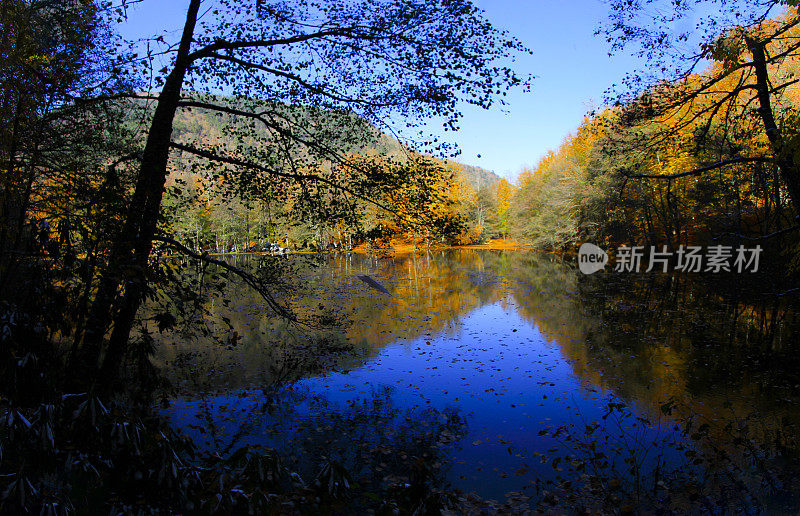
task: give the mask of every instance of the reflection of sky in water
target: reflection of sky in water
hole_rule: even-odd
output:
[[[479,307],[463,317],[452,330],[398,341],[383,348],[363,366],[346,372],[336,372],[299,381],[293,389],[317,394],[337,406],[345,406],[353,400],[364,399],[377,389],[392,387],[394,405],[403,408],[457,409],[467,420],[468,434],[450,454],[453,464],[448,477],[455,487],[498,499],[506,492],[521,489],[533,479],[530,469],[546,477],[553,471],[549,465],[541,466],[534,452],[544,452],[555,444],[551,438],[536,435],[545,427],[572,422],[583,429],[583,422],[599,420],[604,412],[603,396],[574,374],[570,363],[563,357],[556,341],[548,341],[536,327],[522,319],[510,298]],[[215,420],[221,413],[219,409],[223,405],[227,414],[246,413],[259,403],[257,395],[213,397],[210,401]],[[171,410],[178,426],[189,425],[198,406],[193,402],[177,402]],[[240,442],[261,442],[275,446],[281,446],[281,436],[265,436],[256,421]],[[302,401],[292,408],[291,418],[309,417],[309,406]],[[230,422],[216,421],[221,427],[230,426],[229,433],[234,433],[241,422],[234,417]],[[286,421],[286,430],[291,432],[291,421]]]
[[[504,309],[498,302],[478,309],[464,318],[458,334],[434,339],[422,338],[387,346],[366,366],[345,374],[338,373],[308,380],[303,384],[338,401],[367,395],[372,384],[396,386],[395,400],[398,404],[408,406],[431,404],[436,409],[459,408],[467,417],[469,432],[460,451],[456,452],[452,477],[455,485],[466,489],[484,491],[486,481],[506,484],[506,490],[519,488],[519,479],[501,483],[499,473],[511,475],[522,466],[520,459],[508,454],[509,440],[515,446],[530,450],[547,448],[553,443],[547,438],[536,438],[538,431],[573,414],[578,407],[588,420],[600,417],[596,396],[578,387],[578,381],[554,344],[549,344],[536,328],[521,319],[513,309]],[[500,470],[487,478],[476,470],[476,466],[491,471],[496,467]]]

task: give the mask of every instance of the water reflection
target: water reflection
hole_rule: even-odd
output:
[[[671,420],[660,409],[667,400],[678,400],[685,411],[706,416],[712,432],[723,432],[731,418],[754,413],[759,439],[795,456],[798,449],[792,429],[797,422],[800,379],[794,336],[799,322],[785,299],[760,298],[728,282],[691,276],[631,275],[582,276],[570,265],[532,253],[450,250],[398,256],[333,255],[320,266],[297,265],[297,275],[306,285],[287,301],[305,318],[324,314],[330,319],[350,321],[346,326],[315,331],[275,320],[245,288],[230,284],[230,305],[211,301],[206,308],[212,319],[229,320],[231,325],[218,330],[243,336],[236,346],[219,345],[226,338],[185,340],[177,335],[165,338],[156,360],[183,394],[171,409],[177,424],[185,426],[200,413],[220,428],[235,423],[225,447],[254,440],[282,446],[305,439],[316,442],[309,429],[330,427],[316,418],[361,406],[380,392],[393,417],[339,418],[334,435],[390,431],[386,425],[402,408],[415,429],[433,425],[424,415],[458,414],[465,425],[449,429],[446,480],[463,490],[497,498],[509,491],[531,490],[536,482],[553,476],[551,465],[541,466],[540,455],[553,446],[541,428],[602,419],[610,395],[624,399],[636,413],[653,421],[650,433],[663,432]],[[265,393],[242,390],[254,385],[267,386],[266,392],[303,392],[303,401],[282,400],[289,410],[266,413],[254,409],[265,404]],[[391,297],[374,291],[357,278],[367,273],[391,292]],[[310,456],[329,456],[332,452],[318,446]],[[218,406],[238,407],[224,416]],[[351,460],[372,463],[351,453]]]
[[[346,485],[358,482],[359,488],[372,493],[394,491],[394,500],[406,498],[413,507],[432,494],[451,491],[446,475],[452,461],[451,453],[466,434],[466,420],[454,409],[412,408],[397,405],[392,388],[386,387],[344,404],[335,403],[306,386],[282,386],[225,396],[179,401],[174,404],[175,422],[186,430],[199,446],[216,451],[224,456],[243,446],[266,447],[283,451],[283,465],[298,476],[297,481],[304,486],[322,480],[318,475],[319,470],[327,471],[326,482],[346,490]]]

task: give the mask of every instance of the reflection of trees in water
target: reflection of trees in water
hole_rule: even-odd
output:
[[[354,341],[362,339],[379,348],[400,338],[413,339],[428,334],[432,336],[456,332],[464,315],[496,299],[499,283],[490,281],[491,277],[480,254],[469,252],[438,251],[434,252],[402,255],[384,259],[374,265],[370,272],[391,291],[393,297],[381,296],[377,299],[375,294],[356,284],[348,301],[353,303],[355,322],[349,329],[348,333]]]
[[[368,354],[363,345],[346,341],[340,326],[346,318],[342,308],[329,304],[322,305],[304,286],[315,269],[316,258],[256,257],[234,257],[234,264],[239,267],[248,268],[265,277],[274,279],[276,290],[282,290],[282,301],[289,304],[298,317],[298,324],[276,317],[256,292],[235,277],[223,277],[220,271],[212,267],[202,269],[184,268],[181,281],[207,293],[194,319],[161,334],[160,343],[154,361],[175,385],[191,391],[201,391],[218,388],[233,389],[256,383],[277,383],[296,380],[311,375],[362,365]]]
[[[216,385],[230,387],[243,386],[256,380],[278,382],[339,369],[356,367],[384,346],[399,340],[456,332],[464,315],[485,304],[493,302],[503,295],[502,284],[495,273],[497,266],[487,266],[479,253],[440,251],[386,257],[352,254],[333,255],[320,266],[305,263],[293,269],[293,274],[303,282],[287,300],[298,317],[310,325],[293,325],[276,318],[253,292],[233,278],[229,279],[221,296],[211,297],[205,302],[206,324],[211,330],[208,335],[197,334],[191,340],[183,333],[164,336],[156,360],[173,380],[194,389]],[[392,292],[390,297],[366,287],[356,276],[368,273]]]
[[[237,345],[222,345],[210,340],[180,341],[168,346],[162,346],[157,358],[164,372],[180,392],[202,392],[243,388],[257,383],[270,384],[279,384],[333,371],[350,369],[363,365],[372,351],[348,341],[336,330],[317,330],[298,327],[284,323],[274,325],[271,336],[255,343],[247,342]]]
[[[351,323],[343,328],[309,331],[282,323],[265,312],[247,289],[229,285],[230,307],[214,299],[207,308],[214,318],[227,318],[242,340],[229,348],[203,341],[181,342],[160,354],[162,364],[196,352],[204,356],[189,360],[187,378],[210,377],[220,379],[218,385],[236,386],[254,377],[268,381],[291,380],[336,369],[356,367],[387,343],[458,331],[460,320],[475,309],[490,303],[514,303],[518,313],[558,345],[578,376],[654,410],[669,397],[694,397],[693,409],[713,414],[728,400],[741,409],[749,405],[782,418],[794,419],[793,401],[799,399],[798,357],[793,348],[794,313],[784,300],[750,298],[732,280],[711,281],[693,276],[670,276],[658,274],[581,276],[574,268],[546,255],[520,252],[452,250],[381,257],[350,254],[332,255],[319,267],[303,266],[296,276],[305,278],[306,287],[291,297],[292,307],[306,320],[323,314],[338,320],[349,318]],[[390,297],[372,290],[356,277],[362,274],[369,274],[393,293]]]
[[[463,316],[481,306],[514,298],[518,312],[577,358],[589,351],[648,352],[650,359],[641,372],[661,362],[680,364],[716,347],[726,346],[729,355],[701,369],[717,382],[741,381],[742,376],[729,368],[764,368],[766,356],[754,362],[752,354],[756,349],[779,356],[778,366],[792,356],[794,315],[780,300],[768,299],[755,303],[736,288],[719,295],[720,285],[708,285],[688,276],[630,275],[580,276],[574,268],[546,255],[521,252],[450,250],[382,257],[350,254],[333,255],[319,267],[301,266],[293,273],[304,281],[303,289],[296,288],[290,302],[303,320],[318,320],[321,315],[351,320],[344,333],[352,342],[363,341],[375,349],[398,339],[454,331]],[[307,334],[272,317],[253,292],[231,279],[223,296],[210,296],[205,306],[213,319],[228,319],[239,338],[238,349],[257,349],[277,343],[306,338]],[[360,274],[370,274],[393,293],[391,297],[372,291],[356,278]],[[218,340],[225,343],[232,331],[221,326]],[[223,297],[232,300],[226,307]],[[735,352],[746,347],[747,353]],[[702,383],[692,388],[703,389]]]
[[[725,289],[690,276],[644,275],[581,276],[574,268],[526,254],[511,255],[502,275],[508,280],[520,314],[534,324],[548,337],[556,340],[566,358],[577,360],[573,365],[578,373],[597,384],[612,388],[622,396],[659,402],[668,396],[685,392],[695,396],[716,394],[723,390],[736,391],[774,387],[776,383],[794,389],[800,370],[793,337],[800,323],[790,305],[781,299],[749,297],[739,288]],[[765,398],[775,398],[773,391],[765,393]]]
[[[610,389],[618,396],[636,402],[645,410],[657,414],[659,405],[672,398],[681,400],[684,411],[716,422],[719,432],[731,418],[751,415],[752,435],[759,435],[760,442],[785,448],[797,448],[793,430],[800,421],[800,358],[792,345],[799,322],[791,305],[780,299],[749,297],[729,279],[716,284],[699,277],[658,275],[586,277],[573,272],[574,280],[565,279],[563,290],[578,292],[576,296],[560,296],[543,288],[530,290],[531,294],[515,294],[524,314],[557,340],[564,356],[571,361],[574,372],[595,385]]]
[[[682,399],[685,413],[710,421],[711,442],[722,442],[727,425],[737,414],[751,413],[749,434],[762,446],[785,449],[791,455],[797,447],[790,431],[799,414],[793,403],[800,401],[799,370],[792,337],[798,321],[784,300],[753,298],[731,281],[711,284],[709,278],[654,274],[581,276],[575,268],[550,257],[531,253],[454,250],[393,256],[333,255],[320,267],[300,270],[307,286],[289,299],[301,318],[327,317],[351,320],[347,326],[311,331],[282,323],[263,311],[245,288],[228,290],[230,307],[215,300],[206,306],[212,318],[227,318],[241,339],[237,344],[223,347],[210,341],[180,342],[160,355],[165,363],[194,352],[205,355],[188,360],[184,371],[187,378],[209,377],[228,388],[252,382],[253,377],[269,384],[361,365],[384,345],[400,340],[457,333],[462,317],[485,305],[495,303],[510,307],[538,328],[571,364],[575,374],[591,386],[608,389],[646,413],[658,414],[661,404],[671,398]],[[258,434],[267,440],[285,436],[284,449],[297,449],[295,467],[310,475],[319,464],[308,462],[308,456],[367,465],[353,470],[373,485],[393,475],[408,479],[411,470],[406,458],[425,458],[418,452],[408,452],[415,439],[426,447],[442,445],[459,434],[452,426],[457,419],[439,413],[402,415],[386,396],[354,403],[345,411],[306,392],[300,398],[280,389],[278,397],[266,404],[274,413],[253,407],[230,415],[238,426],[227,430],[241,441]],[[372,290],[356,277],[367,273],[393,293],[390,297]],[[436,454],[418,463],[440,465]],[[415,429],[397,427],[406,416]]]
[[[348,477],[350,486],[357,485],[356,497],[365,493],[392,493],[396,500],[416,505],[438,494],[452,491],[446,479],[450,454],[467,432],[466,421],[457,411],[415,408],[407,409],[396,406],[391,387],[375,391],[367,398],[338,402],[308,390],[285,386],[266,389],[256,394],[233,395],[191,402],[177,409],[184,427],[190,429],[193,439],[201,448],[214,449],[224,456],[244,446],[273,448],[277,450],[285,467],[299,475],[301,483],[311,487],[320,479],[339,481]],[[365,502],[356,498],[351,503],[358,505]]]
[[[705,283],[694,277],[650,275],[644,278],[615,278],[604,281],[587,281],[581,285],[581,299],[586,310],[601,321],[597,331],[587,335],[587,349],[614,357],[610,362],[620,369],[610,376],[623,380],[630,385],[644,381],[650,377],[680,376],[680,389],[695,397],[708,396],[716,397],[724,393],[758,396],[762,403],[768,403],[779,394],[796,396],[799,392],[795,389],[800,371],[797,354],[788,344],[799,323],[791,306],[774,299],[756,299],[744,300],[742,292],[734,289],[727,293],[718,285]]]

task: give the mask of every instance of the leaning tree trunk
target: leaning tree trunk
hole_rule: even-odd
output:
[[[124,226],[113,244],[106,270],[102,276],[82,340],[71,360],[75,372],[92,375],[83,377],[83,381],[100,381],[106,383],[115,377],[124,354],[136,313],[142,301],[146,288],[148,263],[160,211],[162,197],[167,174],[167,166],[174,118],[180,97],[181,89],[189,63],[189,52],[196,23],[200,0],[191,0],[174,68],[167,78],[159,96],[158,105],[152,119],[136,185]],[[98,371],[100,357],[106,334],[113,323],[113,328],[103,360],[101,378],[93,377]]]
[[[796,213],[800,215],[800,164],[794,153],[785,146],[784,138],[776,124],[770,98],[771,89],[768,72],[766,54],[763,43],[747,36],[746,43],[753,58],[753,64],[756,76],[756,86],[759,105],[758,112],[760,116],[781,176],[789,191],[790,199]]]

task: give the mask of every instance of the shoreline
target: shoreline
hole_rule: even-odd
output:
[[[384,247],[375,247],[361,244],[351,249],[343,250],[338,249],[322,250],[296,249],[286,250],[280,253],[260,252],[199,252],[211,256],[244,256],[248,255],[267,256],[277,256],[295,254],[315,254],[348,253],[364,254],[375,253],[401,253],[409,253],[430,250],[460,249],[489,250],[532,251],[547,253],[551,252],[536,249],[528,245],[518,243],[512,240],[495,239],[483,244],[451,245],[441,244],[430,246],[410,244],[406,243],[400,244],[390,244]],[[183,256],[177,252],[161,256],[166,257]]]

